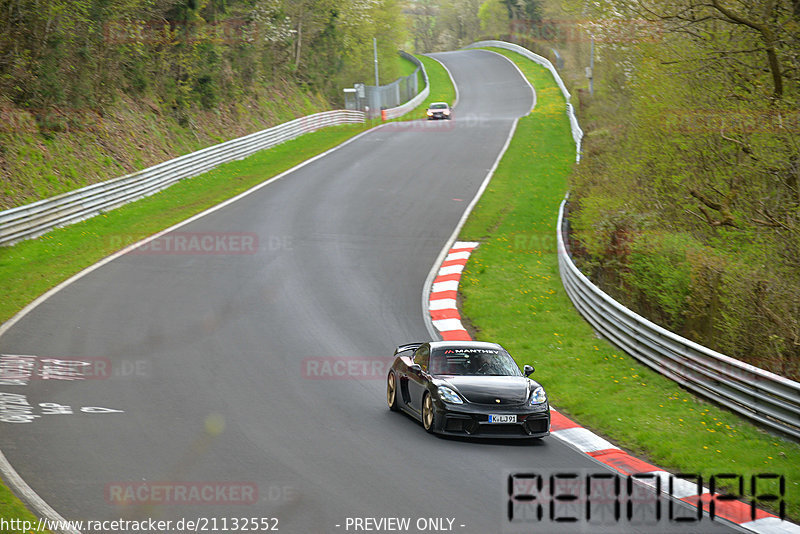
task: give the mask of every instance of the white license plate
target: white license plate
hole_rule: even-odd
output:
[[[514,413],[510,415],[489,415],[488,422],[496,424],[511,423],[517,423],[517,417]]]

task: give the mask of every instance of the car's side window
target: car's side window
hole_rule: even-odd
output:
[[[430,356],[430,348],[426,345],[422,345],[416,352],[414,356],[414,363],[420,365],[423,371],[428,371],[429,360]]]

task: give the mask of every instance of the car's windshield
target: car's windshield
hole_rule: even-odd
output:
[[[522,376],[518,366],[507,352],[503,350],[465,347],[461,348],[441,348],[432,352],[430,360],[430,373],[436,375],[476,375],[499,376]]]
[[[448,105],[445,103],[433,103],[430,107],[430,109],[447,109]]]

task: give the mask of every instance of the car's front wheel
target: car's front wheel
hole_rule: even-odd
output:
[[[387,383],[387,402],[389,407],[391,411],[398,411],[399,409],[397,398],[397,383],[396,378],[394,372],[390,372],[388,376]]]
[[[427,432],[432,433],[434,428],[434,417],[435,419],[434,408],[432,398],[429,392],[426,392],[423,400],[422,409],[422,422],[424,427]]]

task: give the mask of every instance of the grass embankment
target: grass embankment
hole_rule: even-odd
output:
[[[399,77],[406,77],[414,73],[418,66],[410,60],[399,54],[397,57]],[[421,77],[418,72],[418,82],[421,81]],[[417,86],[421,88],[421,85]]]
[[[303,116],[329,109],[329,105],[321,96],[305,92],[299,88],[283,83],[254,92],[212,110],[194,110],[187,116],[182,118],[166,112],[154,103],[143,100],[123,100],[102,110],[80,109],[64,109],[57,117],[60,125],[57,131],[48,130],[35,120],[33,112],[0,103],[0,209],[5,209],[67,192],[87,185],[119,176],[237,137],[252,133]]]
[[[462,240],[482,242],[471,257],[460,283],[464,312],[476,330],[479,339],[501,342],[522,364],[533,364],[537,369],[535,377],[545,385],[554,407],[625,449],[669,471],[702,474],[706,483],[712,474],[732,473],[744,476],[746,496],[750,492],[750,474],[777,473],[785,476],[787,513],[795,519],[800,518],[800,445],[771,435],[727,411],[694,396],[599,338],[580,316],[565,293],[558,273],[555,225],[558,210],[576,157],[562,96],[547,70],[512,52],[497,50],[516,62],[537,90],[538,102],[533,114],[519,121],[517,131],[490,184],[459,236]],[[776,484],[758,493],[778,493]]]
[[[66,228],[56,230],[38,239],[21,242],[11,247],[0,247],[0,322],[4,322],[37,297],[74,274],[118,250],[121,236],[127,236],[126,241],[135,236],[145,237],[170,226],[238,194],[303,161],[335,146],[376,124],[370,124],[333,127],[309,134],[254,155],[244,160],[228,163],[197,177],[182,181],[155,195]],[[455,92],[450,79],[443,67],[431,58],[420,57],[429,73],[432,98],[452,102]],[[32,521],[37,520],[7,488],[0,483],[0,517]],[[419,108],[405,117],[416,118],[425,112]]]
[[[16,497],[4,484],[0,483],[0,518],[10,521],[16,519],[20,522],[28,521],[31,524],[38,525],[38,518],[29,512],[22,503]],[[0,532],[15,534],[31,534],[31,530],[25,531],[21,529],[17,530],[12,530],[2,529]]]

